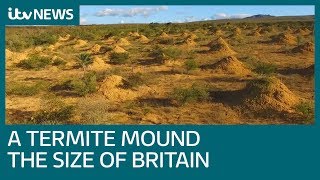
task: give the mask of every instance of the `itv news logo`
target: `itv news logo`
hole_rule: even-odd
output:
[[[22,11],[18,9],[20,8],[15,8],[9,7],[8,10],[8,18],[11,20],[32,20],[30,19],[37,20],[73,20],[74,16],[73,13],[73,9],[34,9],[30,11]]]

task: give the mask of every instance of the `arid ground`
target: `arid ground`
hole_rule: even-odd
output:
[[[13,124],[312,124],[314,119],[314,21],[311,17],[264,18],[252,20],[248,19],[228,21],[210,21],[181,24],[143,24],[47,27],[6,27],[6,124]]]

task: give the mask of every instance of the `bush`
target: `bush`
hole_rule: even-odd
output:
[[[57,42],[58,41],[58,37],[56,35],[45,33],[41,33],[43,34],[38,35],[34,37],[33,36],[32,42],[33,40],[33,44],[37,46],[38,45],[53,44]]]
[[[65,124],[65,122],[68,122],[73,116],[74,111],[74,107],[72,106],[64,106],[56,109],[48,110],[41,110],[38,112],[36,112],[32,118],[32,120],[34,123],[35,124]]]
[[[137,73],[135,74],[134,74],[130,76],[126,79],[124,84],[125,88],[132,88],[140,86],[146,83],[144,82],[146,81],[142,74],[141,73]]]
[[[158,62],[158,63],[163,64],[165,63],[165,57],[164,50],[159,46],[155,46],[149,56]]]
[[[80,96],[84,96],[88,94],[96,92],[96,88],[97,84],[96,74],[93,72],[88,72],[90,73],[86,73],[83,78],[79,79],[74,79],[68,80],[64,82],[61,84],[56,85],[52,87],[51,88],[52,91],[64,91],[71,92],[75,94]]]
[[[177,48],[172,47],[164,49],[164,54],[170,58],[174,59],[175,60],[181,56],[182,54],[182,50],[181,50]]]
[[[14,84],[9,83],[7,84],[6,93],[9,95],[27,96],[33,96],[39,93],[47,88],[47,85],[42,82],[39,82],[33,85],[29,85],[17,83],[12,83]]]
[[[93,58],[92,60],[91,54],[86,53],[82,53],[77,56],[78,60],[78,63],[83,69],[85,71],[87,66],[93,63]]]
[[[314,106],[310,103],[306,102],[302,102],[298,104],[297,104],[295,108],[297,112],[303,113],[302,114],[305,122],[310,122],[314,120]]]
[[[54,60],[53,59],[52,65],[54,66],[63,67],[68,63],[61,58],[58,58]]]
[[[32,55],[27,59],[20,61],[17,65],[17,67],[24,69],[35,69],[37,70],[42,69],[51,64],[51,59],[48,57],[40,56],[36,55]]]
[[[171,59],[175,60],[181,56],[182,55],[182,51],[181,50],[177,48],[172,48],[174,47],[164,49],[159,46],[155,46],[149,56],[153,58],[158,62],[161,64],[164,64],[166,60],[171,58]]]
[[[189,59],[184,63],[186,64],[184,64],[187,71],[191,71],[197,69],[199,66],[197,62],[193,59]]]
[[[209,99],[209,92],[207,88],[206,87],[194,84],[189,88],[175,88],[171,95],[172,100],[176,101],[177,102],[181,105],[192,102],[204,101],[208,99]]]
[[[174,45],[174,43],[175,43],[173,38],[163,38],[165,39],[160,39],[159,42],[161,44],[170,45]]]
[[[129,58],[129,54],[127,53],[115,53],[115,52],[111,54],[110,57],[110,62],[116,64],[124,64],[128,62]]]
[[[91,73],[86,73],[82,79],[78,80],[74,80],[70,82],[69,87],[77,94],[81,96],[85,96],[87,94],[93,93],[97,90],[96,89],[97,84],[96,77],[95,73],[89,72]]]
[[[262,63],[258,63],[260,64],[257,64],[255,69],[254,70],[256,73],[266,75],[270,75],[276,72],[277,68],[274,64]]]

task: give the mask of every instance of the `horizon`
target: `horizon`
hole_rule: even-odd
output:
[[[139,6],[132,5],[128,6],[107,6],[101,5],[95,6],[89,5],[80,6],[80,25],[92,25],[115,24],[138,24],[161,23],[184,23],[202,21],[217,20],[240,19],[256,15],[286,16],[306,16],[315,14],[314,6],[310,5],[287,5],[271,6],[267,5],[263,6],[254,6],[250,5],[246,6],[216,6],[214,5],[202,6],[147,6],[143,5]]]

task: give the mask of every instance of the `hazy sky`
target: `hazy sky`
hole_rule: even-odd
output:
[[[161,23],[166,22],[185,22],[215,19],[220,19],[241,18],[258,14],[268,14],[277,16],[298,15],[314,15],[314,6],[276,6],[208,6],[210,5],[200,6],[195,5],[191,6],[134,6],[80,6],[80,24],[107,24],[130,23],[144,23],[157,22]]]

